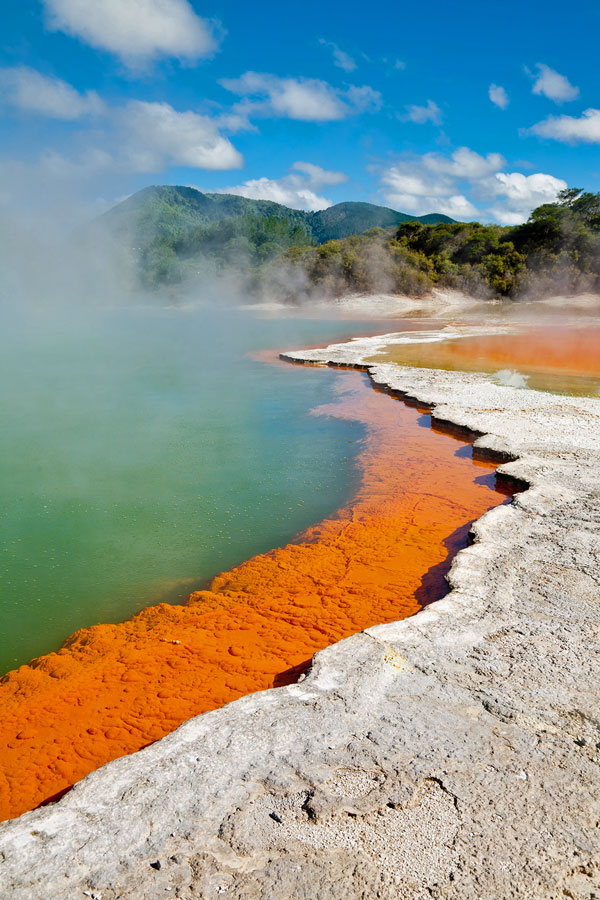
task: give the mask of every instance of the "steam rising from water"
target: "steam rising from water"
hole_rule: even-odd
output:
[[[187,291],[149,295],[135,289],[135,259],[100,228],[62,226],[67,219],[6,214],[0,218],[0,379],[5,393],[0,445],[5,493],[0,498],[1,574],[6,595],[2,611],[14,620],[0,638],[7,651],[4,668],[52,648],[77,626],[119,619],[173,590],[173,599],[185,596],[198,580],[269,547],[330,512],[347,496],[357,435],[348,423],[315,422],[306,412],[328,399],[330,371],[320,375],[290,368],[277,373],[245,358],[249,350],[327,344],[343,335],[372,333],[374,322],[336,323],[333,314],[312,323],[278,307],[280,319],[261,320],[238,308],[248,303],[243,263],[221,279],[205,277]],[[500,382],[524,388],[527,377],[510,368],[496,372]],[[462,308],[452,304],[444,311],[456,319]],[[25,640],[18,648],[14,627]],[[515,303],[505,325],[519,309]],[[389,319],[380,331],[391,331]]]
[[[529,377],[515,370],[507,369],[502,369],[495,373],[494,379],[498,384],[520,388],[526,388],[528,383]]]

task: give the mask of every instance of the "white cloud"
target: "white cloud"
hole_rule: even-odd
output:
[[[272,201],[289,207],[294,208],[314,211],[327,208],[332,205],[330,200],[317,194],[309,189],[290,185],[289,176],[281,179],[271,179],[264,177],[249,180],[240,185],[227,187],[219,191],[219,193],[235,194],[252,199]]]
[[[446,174],[458,179],[478,179],[486,176],[503,166],[505,161],[501,154],[491,153],[484,157],[466,147],[461,147],[454,151],[450,158],[434,153],[424,154],[423,161],[426,168],[433,172]]]
[[[353,107],[353,112],[376,111],[380,109],[382,104],[381,93],[366,85],[364,86],[350,86],[345,94]]]
[[[394,64],[394,69],[399,70],[405,70],[406,68],[406,63],[400,59],[396,59],[395,63]]]
[[[600,109],[591,108],[584,111],[580,117],[574,117],[566,115],[551,117],[534,125],[529,129],[530,133],[568,143],[586,142],[591,143],[600,143]]]
[[[434,180],[428,172],[418,171],[419,166],[412,163],[389,167],[382,175],[383,192],[387,204],[401,211],[421,215],[438,212],[456,218],[469,219],[477,216],[478,210],[464,195],[457,192],[454,184],[450,179]]]
[[[44,0],[48,28],[62,31],[96,48],[108,51],[116,55],[129,66],[134,67],[160,57],[173,57],[191,61],[211,55],[216,50],[216,41],[210,24],[198,16],[187,0]]]
[[[502,109],[505,109],[509,104],[509,97],[504,87],[495,84],[491,84],[488,91],[489,99],[497,106]]]
[[[533,87],[533,94],[543,95],[557,103],[573,100],[579,95],[579,88],[571,85],[566,77],[553,70],[545,64],[537,63],[538,74]]]
[[[399,118],[403,121],[411,121],[419,124],[423,124],[429,121],[436,125],[440,124],[442,120],[442,112],[435,102],[428,100],[426,106],[410,105],[406,107],[407,113]]]
[[[380,93],[367,86],[360,87],[352,86],[346,91],[342,91],[321,80],[304,78],[280,78],[274,75],[252,72],[248,72],[237,79],[225,79],[220,82],[226,89],[248,99],[243,109],[246,114],[252,113],[287,117],[295,120],[319,122],[340,120],[358,112],[379,108],[381,101]]]
[[[334,60],[334,65],[342,69],[347,72],[350,72],[356,69],[356,63],[352,57],[344,51],[340,49],[338,45],[321,38],[319,42],[322,45],[330,49],[332,52]]]
[[[411,212],[415,208],[415,204],[421,205],[417,198],[427,198],[432,195],[438,198],[449,195],[452,191],[452,184],[447,181],[432,181],[426,173],[419,174],[417,166],[400,164],[390,167],[384,174],[381,181],[391,190],[388,194],[388,199],[393,195],[415,198],[411,201]]]
[[[280,115],[295,119],[315,121],[326,121],[342,119],[349,113],[348,108],[335,90],[326,82],[310,79],[279,78],[275,76],[251,72],[247,72],[238,79],[225,79],[220,82],[228,90],[241,96],[260,98],[254,107],[256,111]]]
[[[312,187],[320,188],[324,186],[331,186],[346,182],[349,177],[343,173],[338,171],[326,170],[319,166],[308,162],[298,161],[293,164],[291,168],[295,170],[303,173],[307,176]]]
[[[459,220],[471,220],[477,217],[478,210],[467,197],[461,194],[456,194],[444,199],[439,202],[437,211],[443,214]]]
[[[84,116],[98,114],[103,111],[104,105],[97,94],[92,91],[82,95],[66,82],[54,77],[46,76],[31,68],[21,66],[17,67],[0,69],[0,98],[5,102],[25,112],[36,113],[52,118],[64,120],[75,120]]]
[[[506,224],[515,224],[525,221],[533,208],[547,202],[552,202],[566,185],[565,181],[543,173],[525,175],[519,172],[505,172],[506,160],[496,152],[483,156],[465,147],[456,150],[449,156],[431,153],[403,159],[381,172],[382,192],[386,203],[397,209],[418,215],[437,212],[462,220],[478,219]]]
[[[109,173],[160,172],[170,165],[175,165],[208,170],[231,170],[243,166],[243,157],[221,131],[222,124],[219,118],[214,118],[191,111],[178,111],[166,103],[131,101],[124,106],[112,108],[103,107],[103,117],[94,131],[82,131],[75,135],[70,152],[63,154],[49,148],[42,151],[34,165],[49,176],[56,179],[85,180]]]
[[[347,180],[347,176],[340,172],[325,170],[315,164],[304,162],[297,162],[293,164],[291,173],[278,179],[270,179],[266,177],[248,180],[242,184],[221,189],[218,193],[231,193],[254,199],[268,200],[294,208],[314,211],[327,208],[333,204],[331,200],[315,193],[323,187],[341,183]]]
[[[147,172],[157,171],[171,164],[211,170],[227,170],[241,167],[244,159],[227,138],[222,135],[214,121],[208,117],[191,111],[179,112],[166,103],[152,103],[132,100],[119,115],[119,125],[124,141],[122,151],[128,164],[134,171]]]
[[[509,173],[497,171],[491,179],[481,186],[480,193],[488,199],[495,195],[504,199],[503,205],[494,204],[489,210],[491,217],[502,224],[513,224],[526,221],[532,209],[545,203],[553,202],[559,192],[567,187],[566,182],[551,175],[542,173],[527,175],[516,172]]]

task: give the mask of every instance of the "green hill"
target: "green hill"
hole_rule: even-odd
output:
[[[418,221],[425,224],[450,223],[455,220],[441,214],[431,214],[420,217],[413,216],[385,207],[363,202],[343,202],[324,210],[309,214],[309,220],[313,235],[320,244],[329,240],[345,238],[353,234],[360,234],[375,227],[385,228],[395,226],[410,221]]]
[[[297,210],[267,200],[256,200],[230,194],[203,193],[191,187],[179,186],[152,186],[144,189],[131,196],[103,215],[99,221],[108,226],[111,232],[131,246],[144,248],[161,238],[172,238],[185,235],[191,229],[210,226],[225,220],[249,216],[274,219],[287,222],[293,228],[301,228],[316,244],[361,233],[374,227],[390,227],[409,221],[428,223],[454,221],[445,216],[434,214],[422,217],[416,217],[372,204],[359,202],[340,203],[320,212],[308,212]]]
[[[561,191],[556,201],[537,208],[523,225],[507,226],[459,223],[436,213],[419,218],[368,203],[346,202],[318,212],[298,211],[276,203],[225,194],[205,194],[192,188],[168,186],[145,188],[101,217],[133,266],[139,284],[150,290],[171,285],[176,292],[221,276],[236,279],[248,296],[284,299],[294,302],[353,293],[391,292],[418,295],[437,285],[456,288],[477,296],[534,297],[553,292],[572,293],[600,290],[600,195],[574,188]]]
[[[190,230],[199,226],[207,226],[228,219],[251,215],[283,219],[293,226],[299,225],[310,235],[311,230],[307,220],[307,214],[270,201],[252,200],[235,195],[223,194],[205,194],[191,187],[179,186],[150,186],[136,193],[109,210],[97,221],[109,228],[112,233],[136,246],[147,246],[158,238],[181,236]]]
[[[92,224],[91,229],[105,228],[134,267],[135,277],[143,287],[153,289],[162,285],[175,285],[229,271],[254,272],[289,249],[323,245],[328,242],[362,234],[374,228],[392,228],[409,221],[424,223],[431,221],[449,223],[453,221],[444,216],[431,215],[419,219],[388,208],[361,202],[345,202],[317,212],[297,210],[271,201],[250,199],[238,195],[202,192],[190,187],[165,185],[148,187],[132,195],[107,212]]]

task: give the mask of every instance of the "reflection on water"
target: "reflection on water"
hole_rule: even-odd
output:
[[[584,326],[571,325],[519,326],[519,333],[489,335],[447,340],[431,343],[389,345],[369,359],[373,362],[392,362],[402,365],[460,371],[485,372],[493,376],[498,383],[573,395],[590,396],[600,393],[600,327],[597,323]]]

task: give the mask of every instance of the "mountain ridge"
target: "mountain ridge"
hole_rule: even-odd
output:
[[[104,213],[98,220],[122,237],[126,237],[145,246],[160,237],[172,237],[195,227],[212,225],[223,220],[246,216],[271,217],[286,221],[294,228],[299,227],[312,240],[319,243],[363,233],[374,227],[390,227],[410,221],[432,224],[439,222],[452,223],[452,219],[442,214],[434,213],[419,217],[374,204],[358,201],[346,201],[319,211],[298,210],[269,200],[257,200],[226,193],[205,193],[191,187],[176,185],[154,185],[142,189]]]

